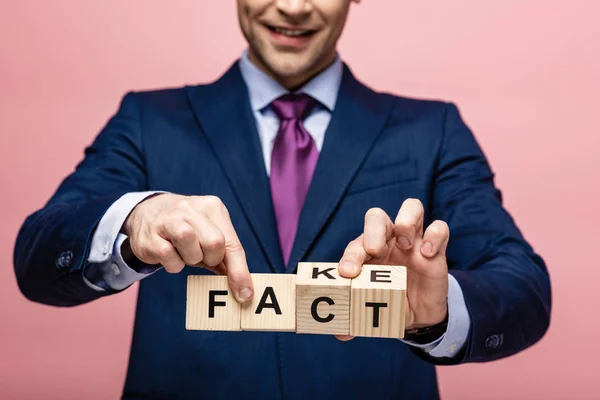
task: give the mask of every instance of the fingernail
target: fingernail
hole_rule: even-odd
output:
[[[342,262],[339,267],[340,271],[347,275],[352,275],[356,274],[356,271],[357,269],[355,265],[351,263],[347,262]]]
[[[431,254],[433,249],[432,246],[433,245],[429,242],[427,241],[423,243],[422,250],[425,254]]]
[[[245,301],[251,298],[253,293],[252,294],[252,290],[249,288],[243,288],[240,292],[239,296],[241,300]]]
[[[409,247],[410,247],[410,242],[407,237],[402,236],[398,238],[398,244],[401,248],[405,249]]]

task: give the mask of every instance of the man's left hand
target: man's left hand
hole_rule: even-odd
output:
[[[447,301],[448,289],[448,268],[446,258],[446,249],[449,238],[449,229],[446,223],[438,220],[434,222],[424,231],[424,207],[418,199],[406,199],[402,205],[394,222],[382,209],[371,208],[365,215],[364,233],[348,245],[339,264],[339,274],[347,278],[356,278],[360,273],[363,264],[407,266],[407,301],[405,325],[406,330],[436,325],[445,319],[448,311]],[[352,336],[336,335],[339,340],[351,340]]]

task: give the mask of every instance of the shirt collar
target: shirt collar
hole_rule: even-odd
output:
[[[248,50],[245,50],[242,55],[239,61],[239,65],[242,76],[248,88],[251,106],[254,111],[261,111],[270,105],[271,102],[285,94],[289,93],[289,91],[251,62],[248,57]],[[294,93],[304,93],[314,98],[324,106],[331,112],[334,110],[342,77],[343,69],[342,63],[338,55],[335,60],[330,66],[313,78]]]

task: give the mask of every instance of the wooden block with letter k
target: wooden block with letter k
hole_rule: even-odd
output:
[[[351,293],[350,335],[355,336],[391,338],[404,338],[407,277],[406,267],[400,266],[388,266],[364,265],[359,276],[352,280]]]
[[[350,298],[351,280],[339,276],[337,263],[299,263],[297,273],[296,303],[297,327],[297,333],[332,334],[348,335],[350,327]]]

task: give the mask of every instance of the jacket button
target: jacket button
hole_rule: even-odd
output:
[[[487,337],[485,344],[486,349],[489,350],[493,350],[497,349],[502,345],[503,339],[503,335],[501,334],[494,334]]]
[[[60,253],[60,254],[56,260],[55,264],[58,269],[69,268],[71,267],[73,260],[73,255],[72,251],[67,251]]]

